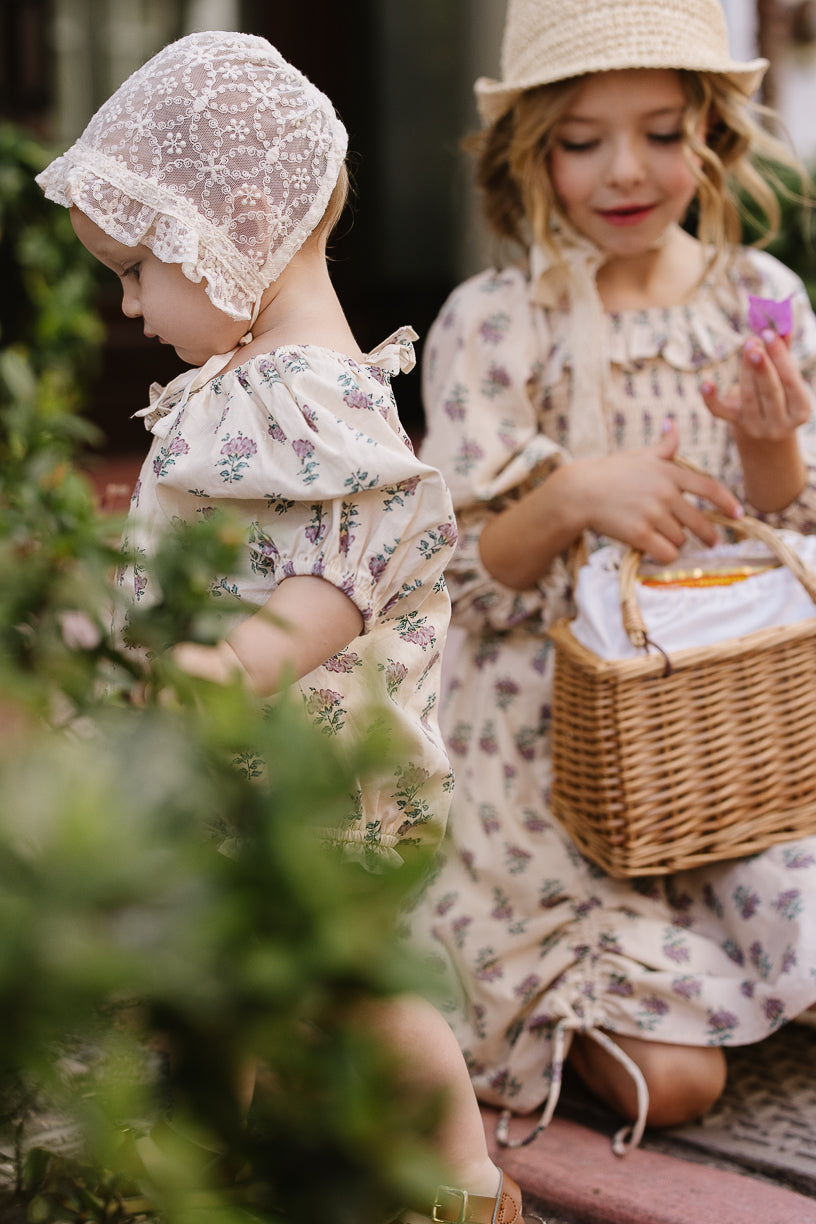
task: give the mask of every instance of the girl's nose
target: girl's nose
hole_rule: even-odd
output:
[[[624,186],[639,182],[645,176],[644,161],[639,143],[631,137],[623,137],[615,143],[610,159],[608,169],[608,175],[610,182],[620,186]]]

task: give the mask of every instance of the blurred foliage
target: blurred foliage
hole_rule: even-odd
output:
[[[815,197],[807,194],[807,187],[789,167],[769,164],[765,169],[765,179],[773,189],[779,205],[781,217],[778,235],[764,248],[797,274],[805,284],[812,305],[816,308],[816,217],[814,213]],[[743,240],[747,245],[757,242],[765,232],[764,218],[758,216],[756,206],[743,201]]]
[[[9,123],[0,123],[0,384],[0,404],[6,409],[23,400],[26,405],[23,421],[8,420],[9,444],[15,445],[15,424],[27,433],[36,428],[45,435],[52,425],[58,434],[89,439],[92,428],[78,417],[65,418],[63,409],[80,407],[84,388],[94,369],[96,355],[104,333],[94,303],[98,272],[93,260],[76,241],[68,212],[51,204],[33,179],[49,162],[51,154],[25,131]],[[32,384],[38,384],[36,423],[30,417]]]
[[[231,571],[240,541],[233,525],[217,516],[169,539],[155,560],[164,599],[134,623],[144,651],[126,650],[111,632],[109,606],[121,524],[102,517],[72,459],[89,432],[76,410],[98,332],[91,307],[92,281],[64,210],[43,203],[30,178],[45,159],[29,139],[5,128],[0,131],[0,215],[4,287],[0,368],[0,967],[0,1221],[118,1221],[146,1211],[171,1224],[261,1222],[372,1224],[389,1218],[400,1203],[420,1198],[444,1176],[427,1142],[439,1102],[404,1100],[384,1052],[367,1044],[353,1017],[361,1002],[419,986],[418,972],[392,936],[399,908],[422,865],[377,875],[328,852],[316,832],[339,822],[358,780],[382,764],[386,746],[373,735],[351,760],[305,720],[300,703],[284,697],[263,708],[238,685],[225,688],[181,675],[160,652],[165,644],[185,637],[211,641],[218,622],[207,575]],[[263,1085],[246,1116],[240,1083],[257,1062]]]

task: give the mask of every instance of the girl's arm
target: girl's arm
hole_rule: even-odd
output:
[[[709,547],[719,540],[717,530],[686,494],[703,498],[731,517],[739,517],[743,511],[735,496],[713,477],[689,472],[672,463],[679,441],[675,426],[667,420],[661,440],[651,446],[561,465],[539,486],[491,519],[481,532],[480,553],[483,564],[496,580],[515,590],[524,590],[541,580],[555,560],[588,528],[645,552],[659,562],[669,563],[675,559],[689,530]]]
[[[766,514],[785,509],[801,495],[807,482],[807,468],[799,446],[796,430],[810,419],[812,408],[811,393],[786,342],[769,329],[759,337],[752,336],[743,348],[739,384],[720,398],[712,384],[703,384],[702,393],[709,412],[730,424],[742,465],[746,498],[757,511]]]
[[[275,692],[281,683],[298,679],[340,651],[362,632],[363,620],[358,608],[340,589],[322,578],[305,575],[286,578],[258,611],[231,631],[227,638],[213,647],[184,642],[173,648],[173,659],[184,671],[217,682],[226,683],[241,674],[258,696],[265,697]]]

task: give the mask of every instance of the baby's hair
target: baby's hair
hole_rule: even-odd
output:
[[[315,227],[311,236],[313,240],[328,243],[344,211],[350,192],[350,180],[348,170],[345,161],[341,166],[337,181],[329,199],[325,212]]]
[[[741,193],[757,205],[763,217],[761,245],[773,240],[781,223],[778,199],[768,180],[785,194],[786,190],[771,167],[775,164],[793,170],[804,196],[810,197],[806,172],[787,145],[761,126],[755,115],[776,120],[774,113],[751,103],[734,83],[724,75],[678,70],[687,101],[683,124],[686,150],[702,163],[689,162],[697,181],[697,237],[712,246],[715,258],[739,243],[741,232]],[[562,216],[547,167],[557,127],[586,79],[579,77],[526,90],[493,125],[466,138],[462,146],[477,158],[476,183],[481,191],[484,215],[493,236],[526,247],[531,238],[557,254],[553,239],[553,220]],[[709,117],[705,142],[696,133],[702,115]]]

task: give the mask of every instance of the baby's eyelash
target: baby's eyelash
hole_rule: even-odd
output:
[[[138,280],[140,266],[139,262],[125,269],[124,269],[119,278],[122,280],[131,275],[135,276]]]

